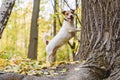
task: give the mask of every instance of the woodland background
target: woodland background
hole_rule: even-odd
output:
[[[1,58],[12,58],[14,56],[22,56],[20,57],[25,58],[27,57],[29,41],[30,37],[30,28],[32,15],[33,1],[31,1],[17,0],[10,17],[9,22],[8,22],[5,30],[3,34],[2,39],[0,39],[0,53],[5,55],[1,55]],[[63,22],[63,17],[61,13],[64,9],[63,10],[63,6],[66,7],[66,11],[68,9],[64,2],[63,4],[62,1],[63,0],[59,0],[59,2],[57,8],[57,12],[54,13],[54,0],[49,0],[51,1],[45,0],[44,0],[40,2],[40,9],[38,21],[38,27],[39,31],[38,36],[38,47],[37,51],[38,55],[38,60],[45,61],[45,43],[43,41],[43,36],[45,33],[46,32],[51,31],[52,33],[52,34],[49,38],[50,41],[54,32],[52,29],[52,28],[54,25],[54,17],[56,17],[56,23],[55,23],[57,27],[56,28],[57,32],[59,31],[60,27],[59,23],[60,23],[58,19],[57,15],[60,15],[61,22]],[[68,60],[68,56],[71,55],[72,52],[69,46],[69,45],[66,44],[59,50],[58,55],[59,55],[58,60]],[[74,2],[74,4],[71,4],[73,8],[75,8],[75,0],[74,0],[70,2],[70,3]],[[78,10],[80,14],[80,9],[78,9]],[[63,54],[64,52],[64,56]]]
[[[81,8],[80,6],[81,2],[77,0],[67,1],[66,2],[63,0],[41,0],[40,3],[36,1],[26,0],[27,1],[21,0],[16,0],[7,24],[5,29],[0,40],[0,63],[1,61],[0,67],[1,73],[2,71],[9,72],[15,72],[25,74],[36,74],[37,72],[36,70],[32,72],[31,70],[34,68],[36,69],[36,68],[40,69],[44,67],[46,67],[45,60],[46,62],[46,55],[45,48],[46,46],[43,40],[44,34],[48,32],[52,33],[51,34],[48,38],[49,41],[55,36],[61,27],[62,23],[64,19],[62,12],[62,11],[69,10],[70,10],[70,6],[72,9],[76,9],[77,8],[76,12],[79,16],[80,19],[81,17]],[[57,60],[58,64],[57,65],[61,62],[68,63],[73,61],[73,54],[74,56],[76,52],[77,53],[80,43],[79,45],[78,41],[73,38],[70,42],[69,44],[66,44],[59,49],[57,53]],[[34,41],[30,42],[30,38],[31,34],[30,33],[32,29],[31,30],[31,26],[34,26],[35,23],[35,26],[37,22],[37,31],[33,31],[33,33],[38,31],[37,36],[38,40],[36,44],[35,43],[36,47],[29,48],[30,43],[34,43],[32,42]],[[38,13],[37,21],[33,20],[34,23],[32,25],[32,19],[37,15],[33,13],[34,8],[32,7],[37,5],[38,3],[39,7],[39,8],[37,12],[35,13]],[[78,23],[77,18],[77,17],[75,17],[75,20],[76,26],[82,26]],[[66,69],[62,71],[66,73]],[[80,37],[80,32],[78,34]],[[1,0],[1,4],[2,6],[2,2]],[[36,52],[31,52],[34,51]],[[25,68],[27,67],[28,69]],[[78,6],[79,4],[79,8]],[[30,52],[30,56],[29,54]]]

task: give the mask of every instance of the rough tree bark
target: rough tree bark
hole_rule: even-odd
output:
[[[32,16],[31,27],[30,36],[30,40],[28,54],[28,58],[33,59],[37,59],[37,51],[38,37],[38,26],[37,21],[39,16],[39,12],[40,0],[35,0],[34,3]]]
[[[81,40],[81,45],[79,51],[78,57],[77,58],[81,60],[86,59],[87,61],[86,63],[79,67],[80,68],[79,73],[80,75],[79,80],[100,80],[109,77],[108,80],[120,80],[120,4],[120,0],[82,0],[82,21]],[[70,80],[72,80],[71,78]]]
[[[0,11],[0,39],[2,36],[2,34],[5,27],[7,23],[9,18],[14,5],[16,0],[4,0],[1,6]]]

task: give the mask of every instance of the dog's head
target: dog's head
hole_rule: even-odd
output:
[[[63,11],[62,13],[64,14],[65,18],[64,19],[69,22],[73,22],[74,18],[74,11],[76,10],[70,10],[68,11]]]

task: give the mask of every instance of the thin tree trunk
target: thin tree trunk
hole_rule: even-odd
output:
[[[74,62],[76,60],[75,55],[75,51],[74,51],[76,47],[76,45],[75,41],[73,41],[72,45],[72,49],[73,59]],[[75,0],[76,6],[75,4],[76,7],[76,11],[78,7],[78,0]],[[77,29],[77,16],[75,19],[75,26]]]
[[[7,23],[11,13],[16,0],[4,0],[1,6],[0,11],[0,39],[2,36],[2,34],[5,27]]]
[[[30,40],[28,54],[28,58],[33,59],[37,59],[37,52],[38,38],[38,26],[37,21],[39,16],[39,12],[40,0],[34,0],[34,3],[32,16],[31,27],[30,36]]]
[[[57,5],[57,1],[55,0],[54,1],[54,17],[53,30],[53,36],[57,35],[56,34],[56,17],[57,7],[56,3]]]

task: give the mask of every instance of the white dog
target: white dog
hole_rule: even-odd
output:
[[[64,44],[68,42],[71,38],[75,36],[76,31],[80,31],[78,30],[74,27],[74,10],[69,10],[71,11],[64,11],[63,13],[65,17],[64,20],[63,24],[60,30],[54,38],[48,43],[48,42],[46,39],[47,47],[46,45],[47,58],[46,57],[47,62],[51,63],[55,61],[56,59],[56,52],[58,49],[60,47]]]

